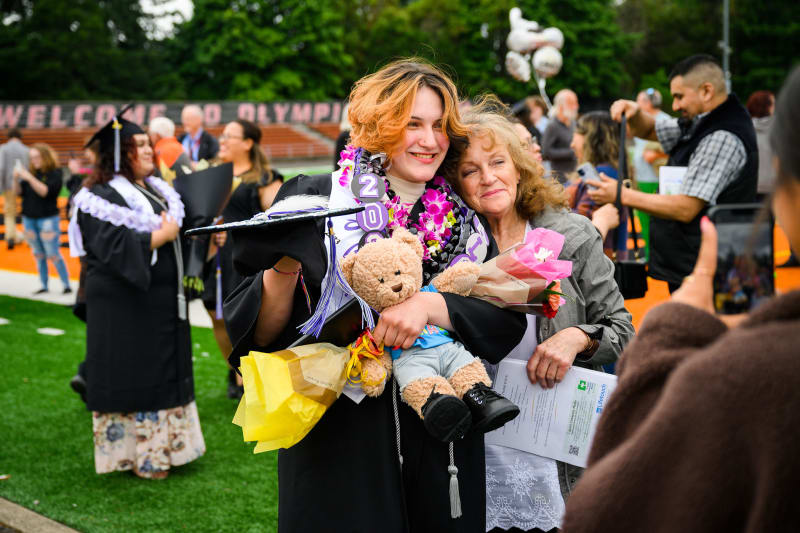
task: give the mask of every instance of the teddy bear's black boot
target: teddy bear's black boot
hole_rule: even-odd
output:
[[[443,442],[450,442],[462,438],[470,428],[472,419],[470,410],[463,401],[454,396],[437,393],[433,391],[421,409],[426,430],[435,438]]]
[[[513,403],[480,381],[464,394],[463,400],[471,411],[473,422],[473,428],[476,432],[485,433],[495,430],[516,417],[520,412],[519,408]]]

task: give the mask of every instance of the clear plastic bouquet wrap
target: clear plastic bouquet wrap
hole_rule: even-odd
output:
[[[483,264],[480,275],[469,295],[489,302],[500,307],[551,318],[556,315],[559,307],[565,302],[560,291],[560,280],[569,277],[572,272],[572,262],[557,259],[564,245],[564,236],[557,232],[542,228],[536,228],[528,233],[524,242],[513,247]]]

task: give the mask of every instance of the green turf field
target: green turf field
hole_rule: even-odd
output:
[[[169,477],[164,481],[141,480],[128,471],[99,475],[94,472],[91,417],[78,397],[67,385],[84,353],[86,328],[66,307],[0,295],[0,316],[11,322],[0,327],[0,360],[4,368],[0,375],[0,473],[11,476],[0,483],[0,496],[84,532],[264,532],[277,530],[277,468],[275,452],[252,455],[253,444],[243,443],[240,429],[230,423],[237,403],[225,396],[226,367],[219,354],[210,329],[192,328],[197,403],[207,451],[205,456],[187,465],[173,468]],[[36,330],[43,327],[59,328],[67,332],[60,336],[40,335]]]

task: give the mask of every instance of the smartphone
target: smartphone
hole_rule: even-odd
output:
[[[746,313],[774,295],[774,251],[773,240],[774,220],[771,214],[763,215],[763,204],[733,204],[713,206],[707,214],[717,228],[718,238],[718,255],[716,272],[713,283],[715,308],[718,313],[725,314]]]
[[[579,166],[576,170],[581,180],[585,182],[588,180],[602,181],[599,175],[594,167],[591,163],[586,162]],[[597,187],[589,185],[588,186],[593,189]]]

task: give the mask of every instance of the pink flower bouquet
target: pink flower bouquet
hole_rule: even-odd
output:
[[[564,236],[554,231],[541,228],[537,228],[527,234],[525,242],[515,246],[482,265],[479,278],[470,295],[487,301],[499,307],[508,308],[527,313],[550,317],[555,316],[559,307],[565,302],[560,291],[560,280],[569,277],[572,272],[572,262],[557,259],[563,247]]]

